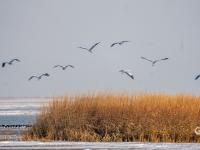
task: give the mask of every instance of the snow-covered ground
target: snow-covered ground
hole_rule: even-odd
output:
[[[11,150],[15,149],[16,150],[28,150],[32,149],[36,150],[47,149],[53,150],[58,149],[83,149],[87,150],[92,149],[121,149],[148,150],[199,150],[200,148],[200,144],[196,144],[188,143],[183,144],[165,143],[147,143],[127,142],[121,142],[117,143],[107,142],[108,143],[102,142],[33,142],[18,142],[2,141],[4,142],[0,142],[0,149]]]

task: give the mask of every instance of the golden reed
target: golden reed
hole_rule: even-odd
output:
[[[37,119],[37,121],[24,137],[25,140],[55,140],[78,141],[120,141],[118,142],[127,141],[169,142],[200,142],[200,136],[195,132],[199,132],[200,120],[200,97],[184,95],[178,95],[174,96],[159,94],[147,94],[134,96],[126,95],[104,94],[93,94],[95,95],[83,96],[54,98],[48,105],[43,107],[41,112]]]

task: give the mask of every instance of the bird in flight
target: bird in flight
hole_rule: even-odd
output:
[[[196,76],[195,79],[196,81],[199,77],[200,79],[200,74]]]
[[[134,80],[134,76],[133,75],[130,71],[126,70],[120,70],[119,72],[123,73],[127,75],[132,79]]]
[[[119,41],[121,42],[116,42],[111,44],[110,47],[112,47],[116,45],[121,45],[125,43],[126,43],[131,41]]]
[[[152,67],[153,66],[158,62],[170,59],[166,57],[167,58],[164,58],[156,60],[151,60],[144,57],[142,57],[140,58],[148,61],[152,63]]]
[[[19,62],[21,61],[18,59],[13,59],[7,62],[3,62],[2,64],[2,68],[3,68],[7,65],[6,64],[12,65],[14,61]]]
[[[92,52],[92,50],[101,42],[98,42],[96,43],[89,48],[82,47],[78,47],[78,48],[86,50],[90,52],[91,54]]]
[[[32,76],[28,79],[29,81],[33,79],[33,78],[37,78],[39,80],[44,76],[49,77],[51,75],[47,73],[45,73],[39,76]]]
[[[59,67],[63,69],[61,70],[65,70],[67,67],[76,68],[72,65],[68,65],[64,66],[58,65],[56,65],[52,68],[56,68]]]

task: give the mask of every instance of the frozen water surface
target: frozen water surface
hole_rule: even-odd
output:
[[[19,150],[17,149],[25,150],[32,149],[36,150],[43,149],[52,149],[50,150],[57,149],[86,149],[84,150],[96,149],[100,150],[101,149],[124,149],[143,150],[189,150],[187,149],[194,150],[199,150],[200,148],[200,144],[186,143],[182,144],[182,143],[175,144],[177,143],[154,143],[126,142],[121,142],[117,143],[113,142],[105,142],[107,143],[101,142],[33,142],[17,142],[3,141],[5,142],[0,142],[0,149],[6,149],[13,150],[11,149]]]
[[[34,122],[36,116],[40,111],[41,107],[45,104],[46,104],[52,99],[46,98],[10,98],[6,99],[0,99],[0,124],[26,124]]]
[[[46,104],[52,99],[48,98],[0,98],[0,125],[16,125],[31,124],[36,121],[35,120],[37,115],[40,111],[41,107]],[[21,134],[27,129],[23,129],[15,128],[16,129],[10,128],[6,129],[2,127],[0,127],[0,141],[5,140],[12,140],[16,141],[21,139]]]

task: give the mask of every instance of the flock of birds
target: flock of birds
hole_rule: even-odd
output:
[[[141,59],[145,60],[151,63],[154,67],[156,63],[170,59],[167,57],[163,58],[154,60],[149,59],[142,56],[141,55]],[[34,75],[28,78],[28,82],[29,81],[35,78],[39,80],[43,78],[41,77],[48,77],[51,75],[48,73],[44,73],[38,76]],[[79,46],[78,48],[85,50],[86,50],[91,53],[93,53],[94,48],[100,44],[100,42],[98,42],[96,43],[90,47],[88,48]],[[7,62],[3,62],[2,64],[2,68],[6,67],[7,65],[11,65],[15,62],[20,62],[20,60],[18,59],[13,59]],[[122,73],[122,74],[126,74],[129,77],[134,80],[134,77],[130,70],[120,70],[118,71]],[[64,66],[60,65],[56,65],[52,68],[61,68],[62,70],[66,70],[66,68],[76,68],[72,65],[68,65]],[[131,41],[124,40],[124,41],[115,42],[110,45],[110,47],[113,47],[118,45],[122,45]],[[198,75],[194,78],[196,80],[200,78],[200,74]]]
[[[34,75],[28,78],[29,81],[33,79],[34,78],[38,79],[39,80],[43,78],[41,77],[48,77],[51,75],[48,73],[44,73],[38,76],[36,76]],[[3,62],[1,66],[2,66],[2,68],[6,67],[7,65],[11,65],[15,62],[22,62],[18,59],[13,59],[7,62]],[[60,69],[64,70],[68,67],[74,68],[74,66],[72,65],[68,65],[64,66],[60,65],[56,65],[52,68],[62,68]]]

